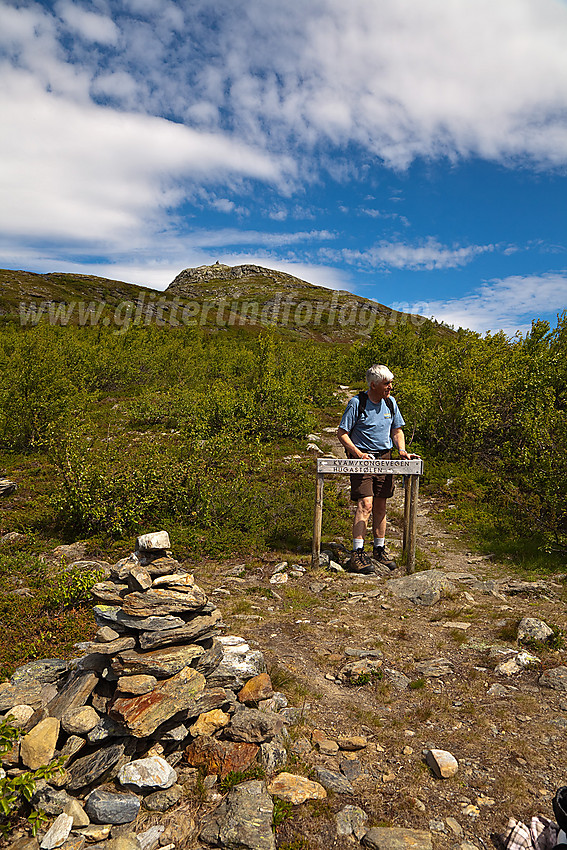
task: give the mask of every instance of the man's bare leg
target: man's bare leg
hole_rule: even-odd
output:
[[[384,498],[374,497],[373,504],[373,532],[374,538],[385,538],[386,530],[386,508],[387,500]]]
[[[364,539],[366,535],[368,521],[373,510],[373,496],[358,499],[353,525],[353,539]]]

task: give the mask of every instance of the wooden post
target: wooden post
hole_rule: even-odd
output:
[[[322,521],[324,482],[324,474],[318,472],[316,479],[316,493],[313,532],[312,553],[312,565],[315,569],[319,568],[319,560],[321,543]]]
[[[403,531],[402,556],[406,553],[408,538],[409,512],[410,500],[410,485],[411,477],[405,474],[404,479],[404,508]]]
[[[407,559],[406,574],[412,574],[415,570],[415,556],[417,532],[417,514],[419,486],[419,475],[410,476],[411,481],[410,486],[410,493],[409,516],[407,535]]]

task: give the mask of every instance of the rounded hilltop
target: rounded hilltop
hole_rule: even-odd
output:
[[[319,289],[312,284],[286,273],[252,264],[229,266],[218,261],[213,264],[184,269],[175,278],[166,290],[167,293],[179,296],[202,294],[204,286],[226,285],[227,282],[236,281],[245,286],[247,294],[267,285],[276,285],[283,288],[292,288],[305,287]]]

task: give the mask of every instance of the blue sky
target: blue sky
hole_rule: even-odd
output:
[[[0,6],[0,267],[38,271],[79,271],[164,289],[181,269],[219,260],[231,264],[251,262],[288,271],[313,283],[348,290],[392,306],[481,331],[526,332],[533,318],[554,319],[567,305],[567,0],[222,0],[58,0],[53,3],[3,0]]]

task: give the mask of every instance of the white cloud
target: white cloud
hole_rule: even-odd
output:
[[[71,31],[88,41],[104,44],[116,44],[119,36],[119,31],[112,19],[106,16],[87,11],[78,7],[75,2],[58,2],[55,7],[57,12]]]
[[[446,246],[430,237],[420,243],[411,245],[403,242],[390,242],[383,241],[367,250],[359,250],[345,249],[339,253],[345,261],[351,264],[386,270],[391,268],[413,270],[434,270],[460,267],[466,265],[480,254],[494,250],[493,245]]]
[[[0,228],[5,234],[60,239],[94,245],[104,243],[109,247],[123,245],[125,239],[143,242],[149,231],[163,228],[163,210],[179,203],[187,193],[192,181],[216,183],[249,178],[275,183],[283,180],[293,167],[289,160],[272,157],[221,134],[201,133],[164,119],[144,115],[121,113],[88,103],[78,103],[45,92],[32,76],[4,68],[0,104],[3,120],[0,132],[0,183],[10,203],[0,206]]]
[[[507,334],[512,335],[519,331],[526,333],[530,328],[532,319],[561,312],[567,307],[567,271],[546,273],[542,275],[510,276],[506,278],[493,280],[483,284],[478,290],[462,298],[434,301],[419,305],[419,309],[415,311],[427,316],[432,316],[448,324],[474,329],[480,332],[504,330]]]

